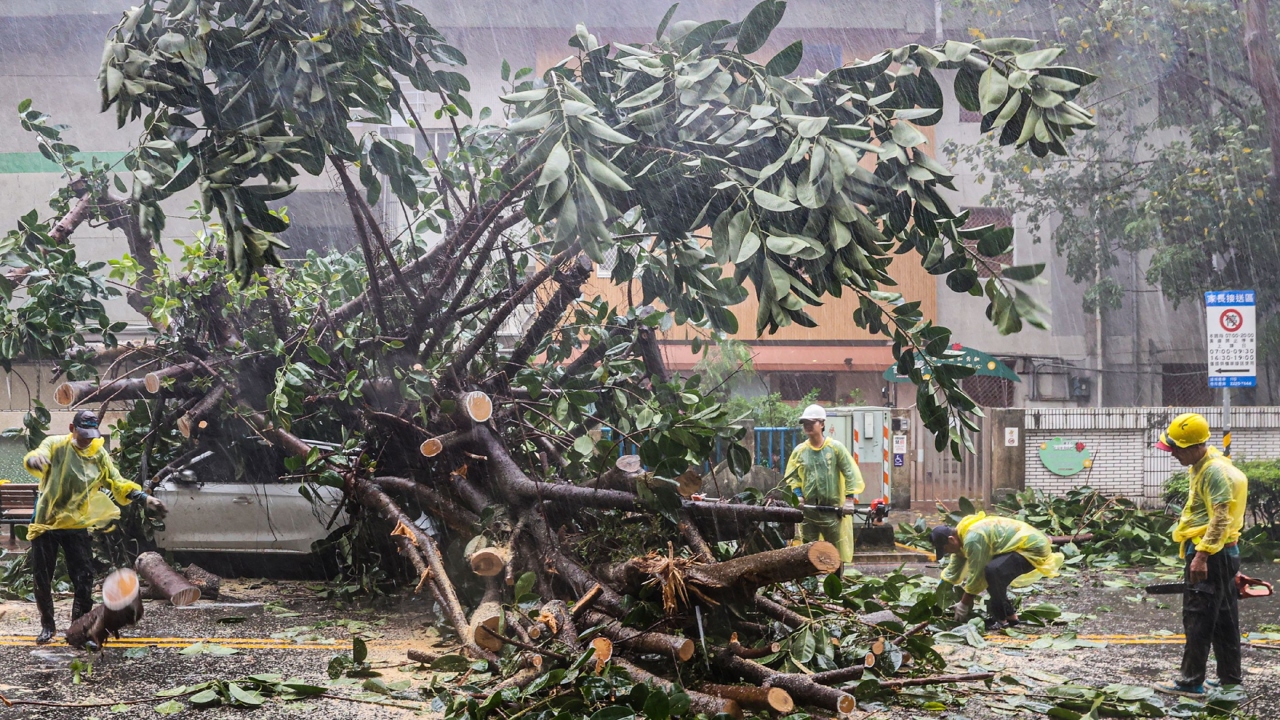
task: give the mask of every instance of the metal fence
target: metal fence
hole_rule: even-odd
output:
[[[754,461],[756,465],[773,469],[784,473],[791,451],[805,438],[799,426],[786,426],[784,427],[755,427],[754,432]]]

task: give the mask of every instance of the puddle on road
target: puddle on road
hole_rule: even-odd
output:
[[[80,652],[67,648],[36,648],[29,653],[37,665],[66,667],[73,660],[80,656]]]

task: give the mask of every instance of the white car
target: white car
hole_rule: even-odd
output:
[[[315,502],[300,494],[298,480],[280,478],[284,473],[259,456],[251,456],[243,462],[238,478],[221,452],[208,451],[191,459],[180,472],[172,473],[153,488],[152,493],[169,507],[163,530],[155,533],[156,544],[164,550],[182,552],[310,554],[313,544],[349,522],[340,489],[324,486],[307,486]]]

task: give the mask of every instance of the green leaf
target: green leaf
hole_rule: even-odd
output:
[[[19,114],[25,113],[31,108],[32,104],[32,99],[26,98],[21,101],[18,105],[17,110]]]
[[[363,663],[367,657],[367,646],[364,640],[358,636],[353,636],[352,659],[357,663]]]
[[[894,124],[891,134],[895,143],[901,147],[908,148],[925,143],[927,140],[926,136],[917,129],[910,122],[900,121]]]
[[[657,28],[655,36],[655,41],[660,41],[667,27],[675,13],[680,3],[674,3],[668,9],[661,20]]]
[[[555,145],[548,156],[536,186],[547,185],[564,176],[570,163],[570,154],[561,141]]]
[[[787,212],[797,209],[798,205],[783,198],[760,188],[756,188],[753,192],[753,197],[758,204],[765,209],[775,212]]]
[[[321,365],[326,367],[330,364],[331,360],[330,356],[324,349],[317,345],[309,345],[307,348],[308,355],[316,362]]]
[[[577,438],[573,444],[573,449],[581,455],[588,457],[592,455],[594,448],[594,442],[589,435],[584,435]]]
[[[1006,279],[1023,282],[1027,282],[1036,279],[1044,271],[1045,263],[1038,263],[1036,264],[1005,267],[1000,274]]]
[[[532,592],[536,579],[536,574],[532,572],[524,572],[517,580],[514,587],[514,597],[518,598],[523,596]]]
[[[753,53],[762,48],[766,43],[769,37],[780,21],[785,11],[786,3],[776,0],[765,0],[755,6],[742,22],[738,31],[736,48],[738,52],[745,55]]]
[[[155,706],[153,709],[157,714],[164,715],[172,715],[185,710],[185,705],[175,700],[170,700]]]
[[[643,90],[618,103],[616,106],[619,110],[634,107],[646,104],[658,98],[663,92],[665,85],[663,81],[659,80]]]
[[[795,72],[803,57],[803,40],[797,40],[785,48],[768,61],[765,67],[766,73],[776,76],[786,76]]]
[[[237,682],[230,682],[226,684],[228,692],[235,704],[246,707],[255,708],[260,706],[265,702],[263,697],[259,692],[244,689]]]
[[[985,115],[999,107],[1004,101],[1008,93],[1008,79],[994,67],[990,67],[983,73],[979,82],[978,92],[981,103],[980,112]]]
[[[728,446],[727,457],[730,469],[735,475],[744,476],[751,470],[751,459],[749,450],[741,444],[733,443]]]
[[[1047,65],[1064,52],[1065,48],[1059,47],[1052,47],[1045,49],[1019,54],[1014,59],[1015,64],[1020,68],[1024,70],[1035,70]]]

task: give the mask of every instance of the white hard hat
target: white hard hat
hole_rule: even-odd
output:
[[[808,405],[801,415],[799,420],[812,420],[825,421],[827,417],[826,411],[821,405],[815,404]]]

